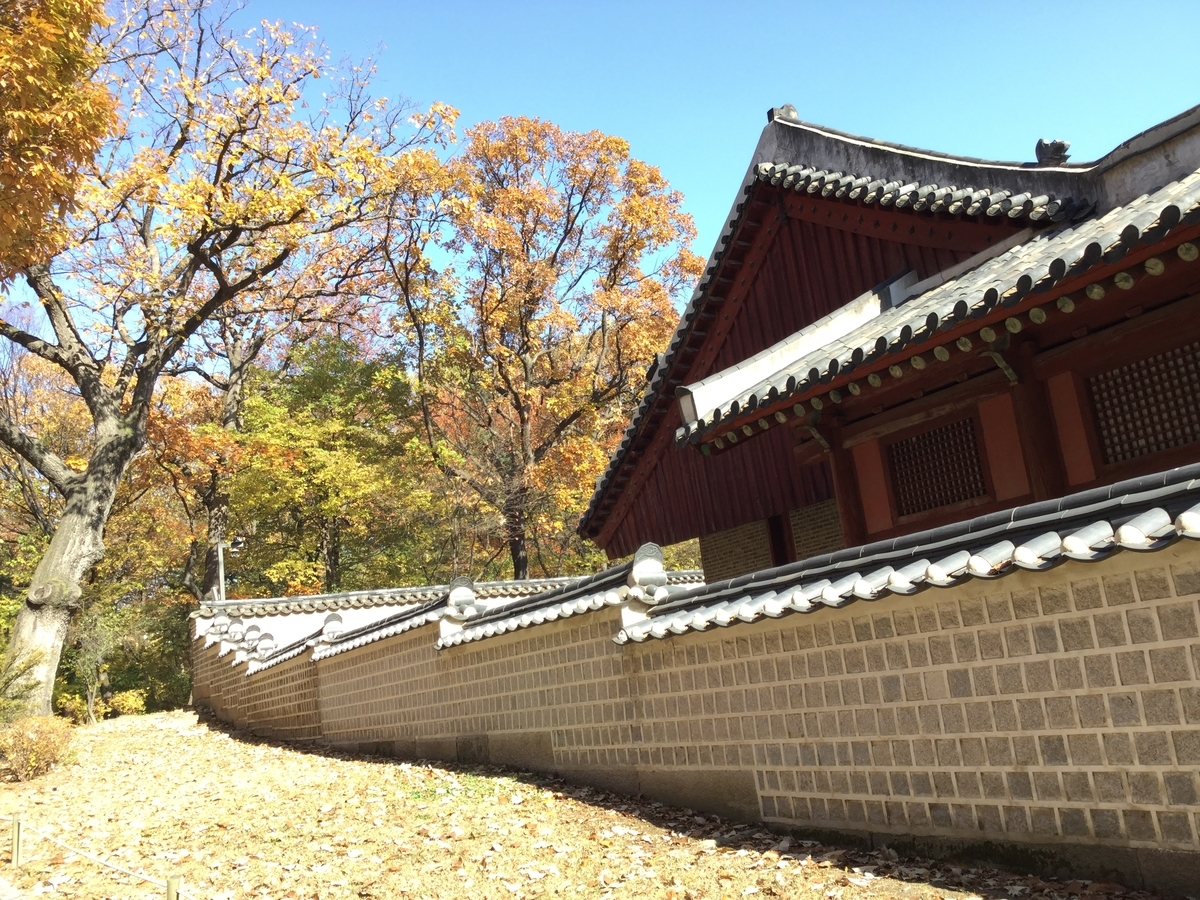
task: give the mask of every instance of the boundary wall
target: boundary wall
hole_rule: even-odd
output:
[[[1047,572],[1017,572],[999,580],[974,579],[951,587],[626,644],[614,643],[625,608],[610,606],[438,650],[438,621],[313,661],[311,651],[251,675],[216,643],[194,642],[195,699],[225,721],[276,739],[312,741],[394,757],[495,763],[559,774],[570,780],[805,833],[839,833],[877,845],[910,846],[927,853],[998,854],[1020,869],[1123,881],[1176,896],[1195,895],[1200,874],[1200,547],[1189,540],[1152,553],[1121,552],[1097,563],[1068,562]]]

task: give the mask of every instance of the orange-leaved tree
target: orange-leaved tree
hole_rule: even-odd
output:
[[[574,133],[532,118],[506,118],[469,129],[462,153],[448,166],[440,203],[425,205],[429,218],[423,228],[392,228],[387,245],[391,284],[412,353],[426,440],[437,466],[471,488],[500,515],[515,578],[529,577],[531,551],[543,574],[558,574],[589,491],[643,386],[647,366],[666,343],[677,316],[674,306],[698,275],[703,261],[686,248],[695,234],[692,222],[659,170],[632,157],[626,140],[598,132]],[[433,269],[420,241],[440,233],[457,280]]]
[[[0,285],[10,280],[24,265],[45,260],[65,236],[65,213],[72,201],[82,166],[94,156],[112,121],[112,97],[103,84],[90,80],[99,60],[98,46],[91,39],[94,30],[104,22],[103,0],[0,0]]]
[[[80,598],[80,579],[103,555],[103,532],[121,479],[143,443],[159,378],[184,354],[208,321],[241,298],[251,297],[268,309],[287,308],[291,286],[308,282],[297,273],[337,258],[340,248],[375,216],[398,156],[438,138],[451,124],[453,111],[437,108],[407,127],[404,109],[367,95],[368,69],[334,70],[311,32],[268,23],[240,38],[228,26],[229,9],[203,0],[139,0],[111,30],[99,76],[118,95],[120,120],[77,192],[69,239],[48,263],[28,266],[23,273],[43,321],[27,330],[16,323],[12,300],[0,314],[0,336],[67,374],[91,418],[90,443],[82,469],[72,468],[32,430],[0,412],[0,442],[34,468],[63,500],[62,512],[14,626],[10,648],[15,654],[38,653],[36,706],[48,711],[53,680],[70,614]]]

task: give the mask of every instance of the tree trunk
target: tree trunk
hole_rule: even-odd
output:
[[[340,524],[337,517],[319,519],[319,536],[318,553],[324,568],[324,592],[333,594],[339,590],[341,573],[340,568]]]
[[[33,607],[27,602],[17,614],[10,640],[10,653],[20,660],[34,655],[39,660],[31,669],[28,677],[38,686],[29,699],[29,713],[34,714],[50,714],[54,680],[72,613],[71,609],[48,606]]]
[[[67,508],[33,577],[24,605],[18,613],[12,632],[9,651],[15,659],[38,658],[30,673],[37,686],[30,699],[31,713],[50,714],[54,681],[70,619],[79,602],[81,592],[80,583],[86,573],[103,555],[102,529],[111,500],[101,508],[99,503],[86,497],[68,499]]]
[[[45,553],[33,575],[25,603],[16,617],[9,645],[9,654],[16,660],[37,659],[29,674],[36,685],[29,702],[30,713],[46,715],[52,712],[52,694],[62,648],[72,614],[80,605],[81,583],[86,574],[104,555],[103,532],[119,484],[132,457],[140,446],[140,440],[127,432],[98,446],[91,459],[87,472],[73,484],[65,499],[64,511]]]
[[[221,472],[214,468],[211,472],[209,484],[202,498],[208,514],[207,541],[201,597],[201,603],[208,599],[224,599],[225,585],[220,583],[221,575],[218,553],[219,545],[227,539],[230,500]],[[250,367],[262,345],[262,340],[252,341],[248,344],[240,332],[229,330],[229,319],[224,319],[221,324],[224,346],[229,365],[229,375],[223,391],[221,422],[223,428],[231,432],[240,432],[242,425],[242,411],[245,387]]]
[[[513,579],[524,580],[529,577],[526,532],[525,501],[528,492],[521,487],[506,501],[504,511],[505,534],[509,547],[513,568]]]
[[[88,722],[93,725],[97,723],[95,712],[95,702],[98,684],[89,684],[87,687],[87,703],[86,701]]]
[[[202,600],[223,598],[224,586],[220,584],[220,569],[218,555],[218,545],[226,540],[229,509],[229,495],[221,489],[219,474],[214,471],[211,477],[211,484],[203,499],[208,514],[207,540],[201,596]]]

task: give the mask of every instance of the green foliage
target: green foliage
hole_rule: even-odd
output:
[[[172,709],[187,705],[190,693],[189,660],[190,647],[189,614],[193,607],[186,599],[175,597],[155,597],[108,608],[104,615],[105,626],[114,640],[103,663],[103,672],[114,695],[130,691],[143,691],[145,709],[151,711]],[[86,698],[88,681],[80,675],[80,645],[69,636],[63,652],[56,688],[56,706],[67,714],[71,694]],[[109,704],[104,704],[104,711],[97,707],[96,718],[102,718]],[[98,694],[94,701],[100,705],[103,699]]]
[[[669,570],[685,570],[702,568],[699,539],[692,539],[675,544],[663,547],[664,567]]]
[[[102,670],[117,642],[117,633],[113,623],[95,607],[84,611],[77,617],[68,636],[74,650],[71,659],[72,667],[77,677],[85,686],[88,720],[93,723],[100,717],[95,710],[95,702],[101,686],[106,680],[106,673]]]
[[[446,581],[455,574],[495,572],[493,553],[480,553],[478,536],[496,530],[468,501],[461,487],[440,476],[415,431],[421,425],[413,404],[411,377],[401,366],[354,343],[329,336],[296,348],[290,365],[274,379],[263,376],[253,383],[243,407],[242,443],[248,451],[245,466],[231,482],[231,532],[251,535],[241,555],[227,559],[231,596],[295,594]]]
[[[7,644],[14,620],[24,603],[24,590],[49,540],[37,529],[15,533],[10,540],[0,540],[0,637]],[[0,493],[5,489],[5,483],[0,480]]]
[[[64,719],[54,716],[35,716],[17,720],[0,734],[0,751],[19,780],[26,781],[47,773],[64,757],[69,747],[72,735],[72,726]]]
[[[124,609],[125,625],[108,666],[110,685],[115,692],[141,690],[145,692],[145,710],[152,711],[174,709],[186,705],[190,695],[190,640],[189,615],[194,606],[187,598],[175,595],[146,602]]]

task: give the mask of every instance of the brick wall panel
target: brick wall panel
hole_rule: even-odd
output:
[[[438,652],[433,624],[312,664],[301,658],[247,678],[214,648],[193,650],[199,690],[223,716],[281,736],[310,735],[317,710],[324,740],[349,746],[385,742],[468,753],[460,740],[486,735],[492,746],[545,734],[549,766],[566,771],[688,771],[698,793],[731,772],[749,773],[760,817],[784,824],[977,839],[1073,843],[1200,851],[1200,548],[1188,541],[1151,555],[1121,553],[1102,563],[1069,563],[1052,572],[1026,573],[866,603],[624,646],[613,644],[620,612],[610,608]]]

